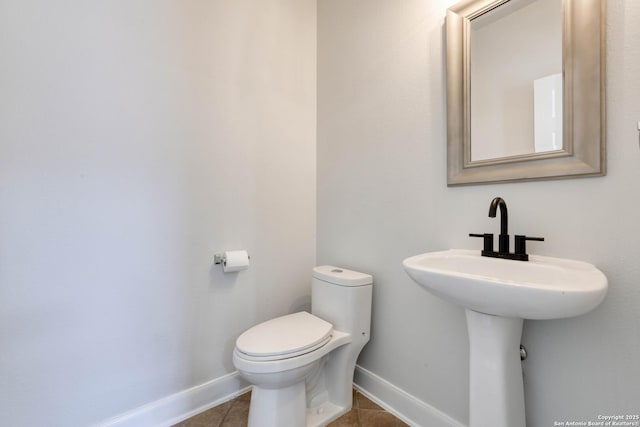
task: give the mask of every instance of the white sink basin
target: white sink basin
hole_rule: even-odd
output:
[[[427,253],[408,258],[403,261],[403,266],[412,279],[432,293],[450,302],[471,310],[487,314],[525,319],[552,319],[576,316],[586,313],[599,305],[606,295],[608,284],[605,275],[594,266],[588,263],[564,259],[531,255],[528,262],[482,257],[480,251],[462,250],[455,250]]]

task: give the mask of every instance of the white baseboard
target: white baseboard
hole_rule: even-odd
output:
[[[206,410],[232,399],[249,390],[250,386],[240,378],[237,371],[224,376],[155,401],[94,425],[94,427],[168,427]]]
[[[416,427],[466,427],[465,425],[430,405],[418,399],[373,373],[359,366],[356,366],[354,378],[354,386],[364,395],[409,425]]]

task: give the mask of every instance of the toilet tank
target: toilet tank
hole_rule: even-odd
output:
[[[332,266],[324,266],[314,267],[312,277],[312,314],[332,323],[335,329],[349,333],[354,337],[359,337],[368,340],[370,334],[372,291],[373,279],[371,275]]]

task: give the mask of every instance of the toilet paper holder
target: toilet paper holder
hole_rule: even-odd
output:
[[[227,255],[226,257],[227,252],[222,252],[224,253],[218,253],[214,254],[214,264],[218,265],[222,265],[225,269],[227,265]],[[250,256],[246,253],[247,261],[250,260]]]

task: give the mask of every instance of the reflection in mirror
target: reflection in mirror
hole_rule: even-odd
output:
[[[562,0],[511,0],[472,19],[470,35],[471,161],[494,159],[562,149]]]

